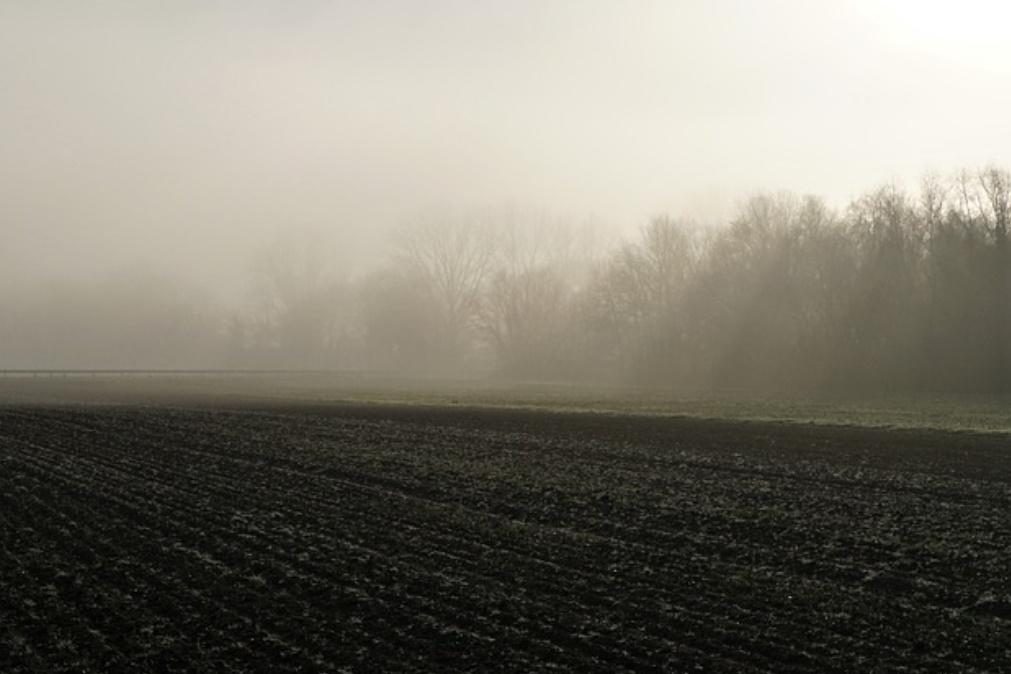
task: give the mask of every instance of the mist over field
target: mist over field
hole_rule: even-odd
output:
[[[996,3],[855,2],[835,7],[795,0],[782,2],[500,3],[437,2],[3,3],[0,18],[0,368],[220,368],[361,369],[407,374],[462,375],[762,390],[1004,390],[1011,379],[1011,262],[1007,234],[1011,197],[1008,78],[1011,56],[1003,31],[1011,12]]]
[[[999,672],[1011,664],[1011,232],[1011,3],[968,0],[0,0],[0,674],[111,672]]]

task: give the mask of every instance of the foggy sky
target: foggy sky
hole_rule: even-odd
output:
[[[824,195],[837,205],[884,180],[915,182],[923,172],[1006,161],[1011,155],[1011,46],[1005,35],[1011,12],[996,2],[849,2],[690,0],[659,2],[392,1],[366,2],[0,2],[0,277],[10,290],[54,277],[94,276],[119,267],[153,268],[231,291],[241,284],[252,249],[287,229],[325,230],[332,235],[348,264],[367,264],[391,227],[424,210],[516,203],[629,228],[662,210],[719,216],[733,198],[758,190],[787,189]]]

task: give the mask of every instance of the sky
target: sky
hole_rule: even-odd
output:
[[[685,213],[701,219],[725,217],[736,199],[757,191],[783,189],[826,196],[835,206],[885,181],[914,185],[922,173],[1011,161],[1011,40],[1006,39],[1011,9],[999,2],[700,0],[597,2],[456,0],[341,2],[303,0],[62,2],[0,0],[0,281],[10,288],[131,268],[153,269],[228,293],[241,285],[253,251],[295,230],[325,231],[348,270],[368,266],[381,252],[389,231],[423,213],[506,205],[545,210],[563,218],[595,220],[625,232],[661,212]]]

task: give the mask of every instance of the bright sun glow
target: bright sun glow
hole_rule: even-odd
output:
[[[1011,26],[1011,4],[992,0],[965,0],[958,2],[939,0],[887,0],[883,2],[867,2],[865,9],[868,13],[887,18],[884,23],[895,41],[920,50],[937,51],[952,51],[951,56],[956,59],[977,56],[981,53],[1007,50],[1008,31]]]

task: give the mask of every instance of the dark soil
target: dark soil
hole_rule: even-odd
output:
[[[1011,445],[1005,436],[458,408],[247,403],[215,406],[0,406],[0,672],[206,671],[679,671],[736,672],[1009,671],[1011,662]]]

